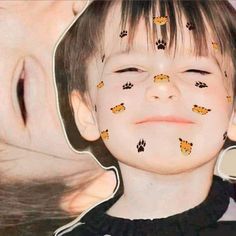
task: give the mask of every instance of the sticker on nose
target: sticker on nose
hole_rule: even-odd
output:
[[[122,86],[124,90],[127,89],[131,89],[133,86],[134,85],[130,82],[128,82]]]
[[[164,74],[161,74],[154,76],[154,81],[155,83],[164,82],[169,82],[170,80],[169,81],[169,76]]]
[[[97,84],[97,88],[99,88],[99,89],[103,87],[104,86],[104,82],[102,81]]]
[[[128,32],[125,30],[121,31],[121,32],[119,36],[122,38],[126,36],[127,36]]]
[[[230,96],[226,96],[228,103],[231,103],[232,101],[232,97]]]
[[[108,130],[107,128],[106,130],[102,131],[100,135],[101,137],[104,141],[109,139],[109,135]]]
[[[155,25],[161,25],[159,26],[164,25],[168,22],[168,17],[166,16],[161,16],[157,17],[153,17],[153,23],[157,24]]]
[[[146,142],[142,139],[141,138],[136,146],[138,152],[144,152],[146,144]]]
[[[164,50],[166,47],[166,42],[164,40],[160,40],[160,38],[156,43],[157,49],[160,50]]]
[[[179,137],[180,145],[180,149],[182,154],[186,156],[190,155],[192,150],[193,143],[189,142],[185,140],[183,140],[180,138]]]
[[[112,113],[116,114],[121,112],[125,110],[126,109],[124,105],[124,103],[122,103],[120,104],[115,106],[109,109],[113,112]]]
[[[207,115],[206,114],[211,111],[211,109],[207,109],[207,108],[196,105],[194,105],[192,109],[193,112],[203,115]]]

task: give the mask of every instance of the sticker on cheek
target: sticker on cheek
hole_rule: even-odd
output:
[[[102,131],[100,135],[101,137],[104,141],[109,139],[109,135],[108,130],[107,128],[106,130]]]
[[[169,76],[164,74],[161,74],[154,76],[154,81],[155,83],[162,82],[169,82],[170,80],[169,81]]]
[[[131,89],[133,86],[134,85],[130,82],[128,82],[122,86],[124,90],[125,89]]]
[[[99,89],[103,87],[104,86],[104,82],[102,81],[101,81],[97,84],[97,88],[99,88]]]
[[[120,104],[115,106],[109,109],[113,112],[112,113],[116,114],[121,112],[125,110],[126,109],[124,105],[124,103],[122,103]]]
[[[179,137],[180,145],[180,149],[182,153],[182,154],[187,156],[191,154],[193,143],[191,143],[185,140],[183,140],[180,138]]]
[[[190,31],[195,29],[195,25],[193,23],[189,22],[187,22],[186,26]]]
[[[193,112],[203,115],[207,115],[206,114],[211,111],[211,109],[207,109],[207,108],[196,105],[194,105],[192,109]]]
[[[161,16],[157,17],[153,17],[153,23],[157,24],[155,25],[161,25],[159,26],[164,25],[168,22],[168,17],[166,16]]]
[[[94,109],[96,113],[97,111],[97,106],[95,104]]]
[[[120,36],[119,34],[120,38],[126,37],[124,36],[127,36],[127,32],[128,31],[124,30],[122,32],[121,30]]]
[[[146,145],[146,142],[142,139],[140,139],[136,147],[138,152],[144,152],[144,149]]]
[[[160,50],[164,50],[166,47],[166,42],[164,40],[160,40],[160,38],[156,43],[157,49]]]
[[[204,88],[208,87],[207,84],[199,81],[198,80],[195,84],[195,86],[200,88]]]
[[[226,140],[227,136],[227,130],[223,135],[223,140]]]
[[[231,103],[232,101],[232,97],[230,96],[226,96],[228,103]]]
[[[227,79],[228,76],[226,71],[224,71],[224,75]]]
[[[218,50],[219,48],[219,44],[215,42],[212,42],[212,45],[213,49]]]

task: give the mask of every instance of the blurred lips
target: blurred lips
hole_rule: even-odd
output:
[[[151,123],[160,123],[158,122],[162,123],[163,122],[168,123],[185,124],[193,124],[194,122],[188,119],[176,116],[154,116],[152,117],[148,117],[141,120],[136,121],[135,124],[136,124],[140,125],[138,124]]]

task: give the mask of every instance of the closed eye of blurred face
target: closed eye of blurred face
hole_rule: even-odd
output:
[[[50,176],[71,174],[78,171],[78,165],[74,163],[80,160],[81,156],[75,153],[71,150],[66,142],[61,126],[57,110],[54,89],[53,73],[52,69],[53,53],[54,46],[61,35],[70,24],[75,16],[76,10],[82,10],[85,5],[86,1],[78,8],[74,8],[77,1],[0,1],[0,30],[1,34],[0,41],[0,98],[1,102],[0,111],[0,135],[2,155],[0,160],[12,160],[12,162],[1,162],[1,168],[8,170],[6,173],[14,175],[9,169],[13,166],[17,176],[31,176],[33,179],[35,176],[44,178]],[[85,169],[95,165],[90,158],[85,158],[87,164],[83,163]],[[28,155],[22,153],[24,149],[39,152],[34,154],[30,151]],[[53,158],[48,158],[44,154],[58,157],[57,159]],[[8,146],[2,143],[6,143],[15,147]],[[50,168],[50,172],[44,173]],[[70,158],[75,161],[69,162]],[[25,167],[23,172],[22,170],[23,165]],[[22,149],[17,151],[17,147]]]
[[[106,58],[102,66],[99,57],[95,58],[89,66],[90,91],[92,100],[97,108],[97,119],[100,132],[108,130],[110,138],[104,140],[105,144],[118,160],[132,166],[145,170],[163,174],[179,173],[201,165],[213,159],[220,150],[224,142],[224,134],[228,128],[232,112],[232,101],[227,100],[227,96],[232,96],[232,90],[231,79],[225,78],[223,64],[219,65],[217,58],[211,47],[212,38],[208,36],[209,50],[209,55],[195,56],[189,37],[190,33],[188,29],[183,29],[184,42],[179,41],[175,56],[166,50],[156,48],[152,50],[153,46],[151,42],[147,43],[146,29],[143,20],[139,23],[131,50],[128,52],[124,50],[128,41],[127,37],[120,39],[118,34],[123,30],[119,28],[119,18],[115,22],[113,27],[106,25],[105,32],[105,52]],[[104,84],[103,88],[96,89],[96,84],[102,80]]]

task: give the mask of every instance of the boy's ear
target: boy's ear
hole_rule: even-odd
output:
[[[100,136],[100,134],[96,120],[97,119],[93,116],[93,112],[90,108],[89,105],[85,104],[85,103],[82,98],[78,91],[73,91],[71,94],[71,101],[74,113],[74,118],[78,129],[82,137],[89,141],[93,141],[97,140]]]
[[[236,113],[234,109],[230,120],[229,127],[227,133],[228,138],[233,141],[236,141]]]

